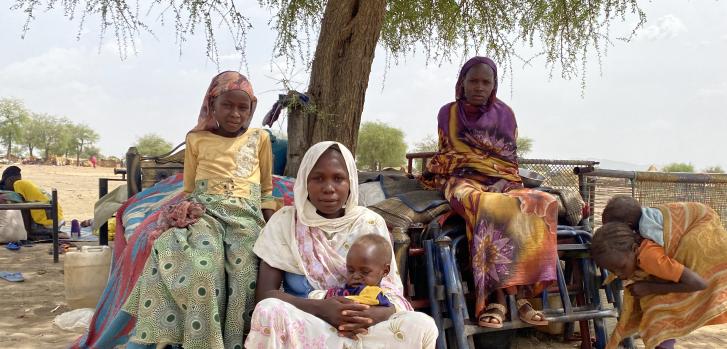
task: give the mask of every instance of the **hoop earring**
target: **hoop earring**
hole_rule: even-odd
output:
[[[220,127],[219,121],[215,120],[216,124],[216,128],[219,129]]]

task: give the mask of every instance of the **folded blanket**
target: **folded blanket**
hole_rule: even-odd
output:
[[[416,212],[421,213],[425,211],[436,207],[448,203],[441,192],[442,191],[424,190],[413,191],[396,195],[401,201]]]
[[[383,217],[389,227],[394,228],[399,227],[407,230],[412,223],[427,223],[435,218],[451,209],[448,203],[432,207],[421,212],[417,212],[402,201],[397,197],[393,197],[368,207]]]
[[[583,210],[586,204],[577,190],[568,188],[557,189],[546,187],[540,187],[536,189],[542,191],[555,195],[558,200],[558,213],[559,217],[564,217],[569,224],[574,226],[579,224],[583,216]]]
[[[382,188],[386,197],[389,198],[401,194],[424,189],[417,179],[410,178],[404,173],[392,171],[385,171],[381,173],[380,180]]]
[[[125,184],[116,188],[99,199],[94,205],[94,213],[92,230],[94,231],[98,230],[103,223],[108,221],[116,212],[128,198],[127,193],[127,185]]]
[[[387,198],[400,194],[424,189],[417,179],[410,178],[408,174],[402,172],[396,171],[364,172],[358,172],[359,184],[361,184],[380,181],[382,190]]]

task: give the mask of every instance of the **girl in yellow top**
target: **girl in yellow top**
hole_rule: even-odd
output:
[[[168,344],[191,348],[242,348],[244,330],[249,327],[249,319],[253,309],[257,263],[252,247],[262,227],[275,208],[272,192],[272,156],[269,135],[265,131],[248,127],[257,103],[250,82],[241,74],[227,71],[220,74],[213,79],[204,99],[197,126],[187,135],[185,156],[184,189],[189,195],[189,200],[167,210],[166,224],[173,227],[164,232],[157,238],[144,270],[124,307],[125,311],[136,317],[136,328],[127,348],[151,347]]]

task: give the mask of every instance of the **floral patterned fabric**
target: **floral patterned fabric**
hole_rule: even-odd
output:
[[[269,298],[259,302],[253,315],[251,331],[245,344],[246,349],[348,349],[361,348],[372,349],[411,348],[434,349],[438,332],[433,320],[427,315],[419,312],[409,311],[398,312],[391,316],[389,320],[369,327],[367,335],[363,335],[357,341],[338,336],[337,330],[323,320],[305,312],[286,302],[273,298]]]
[[[489,294],[497,289],[521,286],[532,295],[539,293],[546,285],[556,279],[557,247],[557,225],[558,203],[554,197],[546,193],[523,188],[518,172],[516,139],[517,135],[517,124],[512,110],[496,97],[497,87],[497,69],[493,61],[484,57],[473,57],[462,67],[456,86],[456,101],[441,107],[438,117],[439,150],[427,165],[427,175],[420,178],[425,186],[443,191],[453,211],[465,218],[477,298],[475,314],[480,315],[484,309]],[[478,64],[484,64],[493,69],[495,85],[485,105],[477,106],[468,104],[464,95],[464,80],[468,70]]]
[[[493,290],[522,285],[532,295],[539,293],[543,288],[556,279],[557,247],[557,204],[556,199],[546,193],[525,189],[515,189],[504,193],[490,192],[488,187],[473,180],[455,177],[451,177],[445,186],[445,195],[448,199],[453,210],[465,219],[472,260],[472,269],[476,290],[476,313],[479,315],[486,305],[487,298]]]

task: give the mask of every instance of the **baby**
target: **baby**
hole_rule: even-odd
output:
[[[662,204],[656,208],[644,208],[633,198],[626,196],[616,196],[608,202],[602,216],[604,225],[595,232],[591,244],[591,254],[596,264],[608,270],[628,283],[618,324],[609,342],[609,348],[613,348],[626,336],[639,332],[647,347],[662,349],[674,348],[676,338],[682,337],[703,326],[727,323],[727,277],[724,273],[727,267],[727,235],[718,213],[707,205],[695,202]]]
[[[604,225],[611,222],[620,222],[625,224],[644,238],[654,241],[660,246],[664,246],[663,229],[664,218],[662,213],[658,208],[642,207],[639,202],[630,196],[624,195],[617,195],[609,200],[602,214],[602,221]]]
[[[326,291],[314,291],[309,294],[309,298],[329,298],[343,296],[360,304],[384,306],[390,306],[391,304],[380,287],[381,280],[390,272],[390,264],[393,252],[390,244],[383,236],[372,234],[360,236],[349,249],[346,259],[347,275],[346,285],[341,288],[333,288]]]

